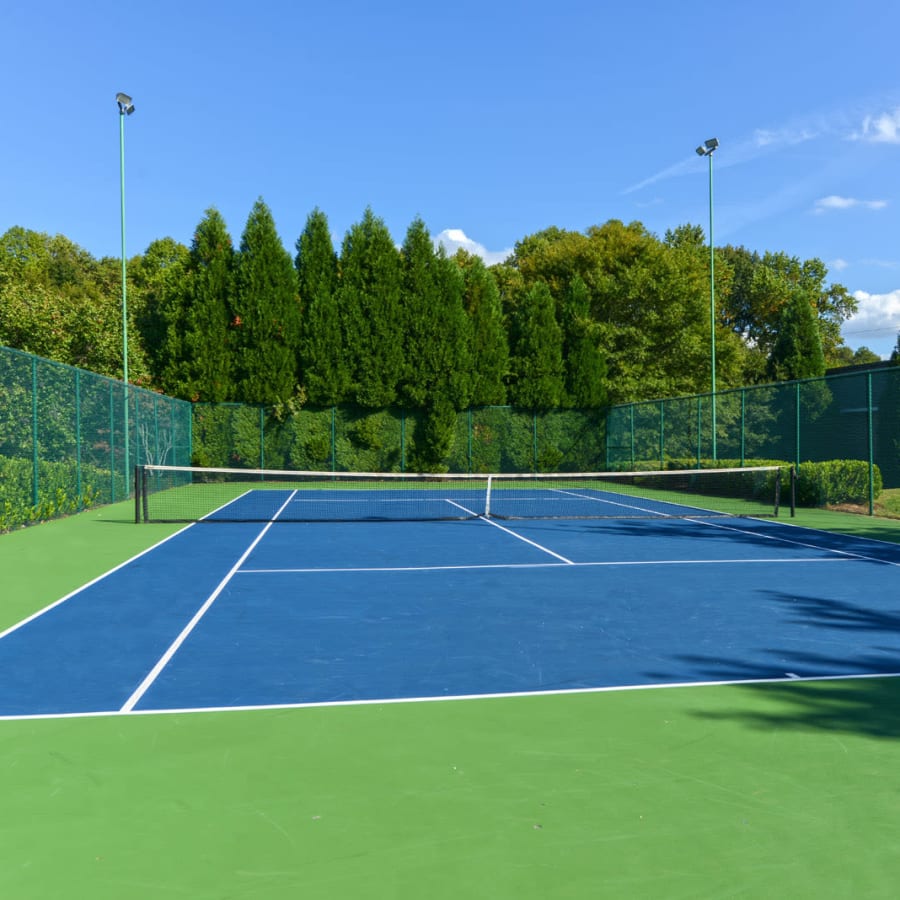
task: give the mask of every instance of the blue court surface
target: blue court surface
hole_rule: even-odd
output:
[[[197,523],[0,635],[0,717],[209,709],[456,697],[697,683],[875,675],[900,672],[900,546],[791,527],[782,520],[675,518],[652,520],[541,520],[506,522],[478,518],[459,522]]]

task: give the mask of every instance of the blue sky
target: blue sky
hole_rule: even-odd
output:
[[[254,200],[264,198],[290,251],[313,207],[326,212],[337,243],[370,205],[400,243],[416,215],[451,247],[464,242],[494,262],[527,234],[552,226],[580,231],[613,218],[640,222],[657,235],[686,222],[708,227],[708,166],[693,150],[708,137],[721,141],[714,158],[714,241],[826,261],[830,275],[860,299],[860,314],[843,327],[847,343],[890,355],[900,326],[900,73],[895,60],[900,8],[883,0],[836,4],[792,0],[705,4],[634,0],[628,4],[575,0],[394,3],[170,0],[140,4],[102,0],[81,4],[36,1],[7,7],[0,33],[0,65],[6,85],[0,153],[0,233],[13,225],[65,235],[96,256],[119,256],[119,124],[115,96],[120,90],[133,96],[137,112],[126,120],[127,253],[141,253],[153,239],[169,236],[189,245],[194,228],[211,205],[222,213],[237,244]]]

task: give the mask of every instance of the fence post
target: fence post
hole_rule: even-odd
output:
[[[702,397],[698,395],[697,400],[697,469],[702,468]]]
[[[664,460],[665,452],[664,430],[665,424],[665,413],[664,415],[665,403],[664,399],[659,401],[659,441],[660,463],[660,468],[661,470],[665,468]]]
[[[39,438],[38,419],[38,390],[37,357],[32,356],[31,360],[32,376],[32,455],[33,483],[32,490],[33,506],[37,507],[39,500],[39,451],[38,442]]]
[[[868,435],[869,477],[869,515],[874,517],[874,503],[875,499],[874,490],[874,434],[873,411],[872,376],[871,370],[866,373],[867,379],[867,413]]]
[[[81,387],[80,370],[75,368],[75,403],[76,407],[75,412],[76,448],[76,480],[77,508],[79,511],[83,508],[82,499],[81,444]]]
[[[740,448],[741,466],[745,466],[745,453],[746,449],[745,440],[745,425],[746,403],[746,388],[741,388],[741,412],[740,435]]]
[[[265,415],[264,406],[259,406],[259,420],[258,424],[259,438],[259,469],[265,469],[265,449],[264,445],[265,437],[265,423],[264,419]]]
[[[109,380],[109,442],[109,466],[111,481],[111,502],[116,502],[115,478],[116,474],[115,467],[115,430],[114,407],[114,397],[115,381]]]
[[[801,420],[800,409],[800,382],[796,380],[795,385],[795,463],[799,470],[800,460],[800,424]]]
[[[331,408],[331,468],[332,472],[336,471],[336,408],[333,404]]]
[[[406,432],[405,425],[406,421],[405,414],[405,410],[401,409],[400,412],[400,448],[401,452],[400,463],[400,468],[401,472],[405,472],[406,467],[405,462],[405,444]]]

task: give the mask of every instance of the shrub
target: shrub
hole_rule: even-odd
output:
[[[797,504],[801,506],[821,506],[843,504],[866,504],[869,498],[869,464],[862,460],[832,460],[818,463],[809,462],[801,463],[797,475]],[[875,465],[873,477],[873,497],[878,497],[882,490],[883,484],[880,470]]]

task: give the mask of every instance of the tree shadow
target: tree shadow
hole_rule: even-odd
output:
[[[746,682],[734,688],[752,696],[752,700],[726,711],[695,710],[694,716],[710,721],[739,720],[756,729],[854,733],[881,738],[900,739],[900,649],[895,638],[900,634],[900,599],[896,609],[879,609],[842,600],[777,593],[774,601],[789,608],[787,623],[798,627],[801,631],[814,630],[863,636],[868,634],[885,636],[883,641],[863,647],[856,636],[846,653],[824,653],[787,645],[761,650],[759,662],[700,655],[681,655],[676,658],[692,666],[704,680]]]

